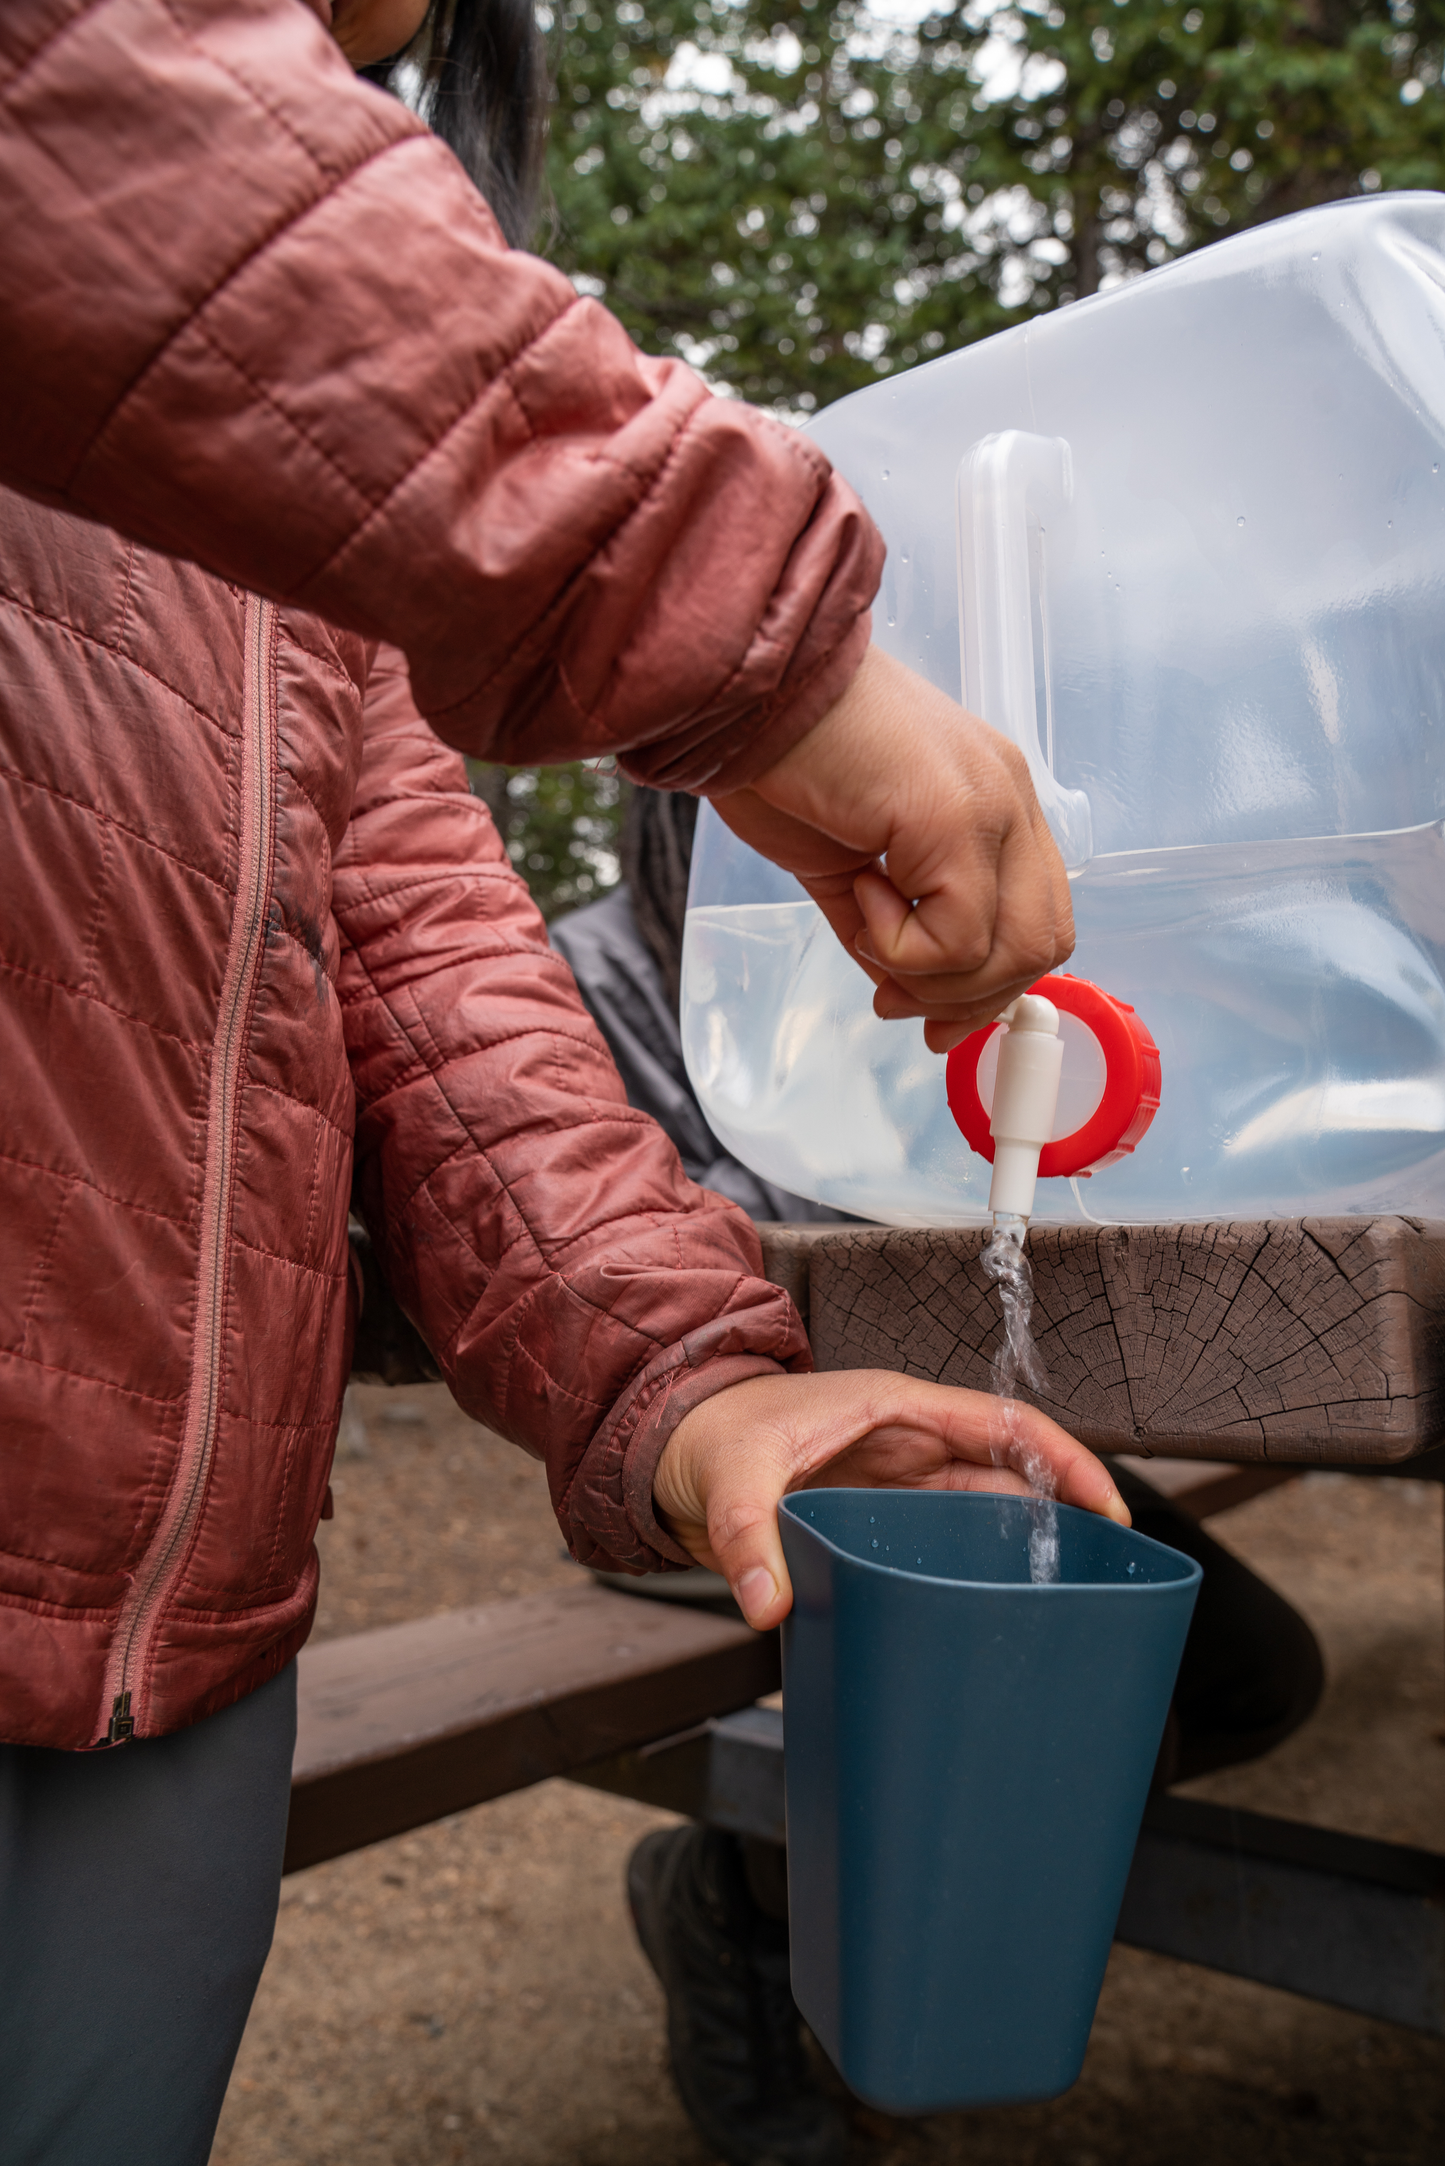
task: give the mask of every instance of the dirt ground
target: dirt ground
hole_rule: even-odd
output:
[[[621,1891],[629,1847],[665,1815],[554,1782],[288,1880],[274,1946],[227,2100],[211,2166],[709,2166],[667,2078],[660,1995],[633,1941]],[[1323,2166],[1435,2166],[1445,2154],[1445,2049],[1436,2041],[1122,1948],[1112,1959],[1083,2076],[1069,2096],[1047,2107],[895,2122],[860,2108],[854,2114],[856,2166]],[[1314,1476],[1217,1517],[1212,1530],[1305,1611],[1325,1647],[1330,1687],[1319,1715],[1266,1762],[1194,1785],[1194,1793],[1436,1849],[1445,1848],[1445,1677],[1442,1673],[1441,1492],[1426,1484]],[[441,1390],[357,1393],[361,1423],[337,1469],[335,1520],[323,1527],[320,1632],[324,1637],[570,1580],[539,1468],[462,1418]]]

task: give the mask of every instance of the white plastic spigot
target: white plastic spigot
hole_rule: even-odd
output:
[[[1059,1010],[1042,996],[1026,994],[1016,999],[998,1018],[1008,1025],[1000,1044],[990,1127],[995,1146],[989,1211],[1028,1220],[1032,1213],[1041,1149],[1052,1139],[1064,1052],[1059,1032]]]

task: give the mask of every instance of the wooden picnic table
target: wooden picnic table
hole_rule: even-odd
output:
[[[1094,1450],[1140,1457],[1384,1469],[1435,1446],[1445,1428],[1445,1222],[1375,1217],[1136,1226],[1034,1226],[1028,1244],[1035,1282],[1034,1334],[1049,1380],[1036,1403]],[[895,1367],[934,1381],[986,1390],[999,1329],[997,1297],[980,1268],[983,1228],[761,1227],[767,1268],[803,1307],[819,1368]]]

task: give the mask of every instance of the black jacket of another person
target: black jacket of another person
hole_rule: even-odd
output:
[[[709,1127],[686,1074],[679,1024],[656,961],[640,934],[626,885],[620,885],[601,900],[559,918],[549,927],[549,939],[574,972],[582,997],[608,1043],[632,1106],[653,1116],[676,1147],[689,1178],[735,1201],[756,1220],[801,1223],[859,1223],[848,1214],[804,1199],[759,1177],[726,1152]]]

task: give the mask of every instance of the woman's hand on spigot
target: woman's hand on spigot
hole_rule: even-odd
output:
[[[826,1374],[760,1376],[732,1385],[690,1410],[673,1430],[653,1478],[653,1507],[674,1538],[700,1563],[725,1576],[748,1622],[761,1631],[777,1625],[791,1608],[792,1593],[778,1530],[777,1507],[784,1494],[823,1486],[974,1490],[1016,1495],[1031,1493],[1023,1467],[1048,1472],[1059,1500],[1129,1525],[1127,1508],[1101,1462],[1037,1409],[982,1393],[932,1384],[884,1371],[846,1371]]]
[[[930,1049],[943,1053],[1069,957],[1075,941],[1067,876],[1035,795],[1024,758],[1010,742],[900,663],[872,647],[843,697],[817,725],[751,787],[713,799],[720,816],[746,842],[796,876],[875,984],[874,1011],[887,1018],[923,1016]]]

